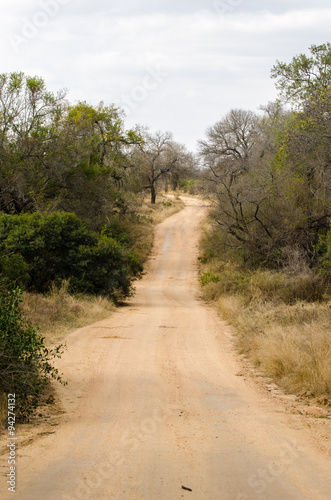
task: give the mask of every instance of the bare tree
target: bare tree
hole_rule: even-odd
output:
[[[239,109],[234,109],[227,114],[224,119],[207,129],[207,140],[199,141],[200,153],[204,161],[214,174],[225,176],[229,176],[232,180],[243,172],[247,172],[249,167],[249,162],[257,131],[258,118],[253,112]]]
[[[181,170],[185,164],[188,154],[183,146],[173,141],[172,133],[166,132],[157,132],[153,134],[146,132],[143,135],[144,143],[137,148],[135,156],[135,160],[137,164],[137,172],[140,179],[141,189],[146,189],[150,191],[151,195],[151,203],[155,204],[156,200],[157,188],[161,180],[174,175],[177,172]]]
[[[230,235],[240,244],[248,241],[252,235],[252,226],[259,224],[268,235],[268,229],[260,218],[259,213],[265,197],[258,186],[253,186],[249,179],[249,173],[258,163],[259,157],[258,150],[256,146],[259,132],[259,119],[253,112],[237,109],[229,112],[224,119],[218,122],[207,130],[207,139],[199,142],[200,146],[200,152],[205,168],[205,176],[209,183],[209,188],[215,204],[214,217],[218,225],[222,227],[226,234]]]

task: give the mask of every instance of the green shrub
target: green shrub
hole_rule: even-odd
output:
[[[47,216],[37,213],[12,216],[3,214],[0,218],[0,245],[2,242],[2,250],[7,254],[20,254],[28,266],[28,272],[30,276],[29,287],[39,292],[46,291],[54,281],[59,282],[75,273],[80,247],[90,246],[96,242],[96,238],[75,215],[58,213]]]
[[[21,254],[11,254],[9,255],[3,255],[0,259],[0,274],[8,284],[14,283],[20,286],[25,287],[30,280],[30,277],[28,273],[28,266]]]
[[[90,231],[76,215],[67,213],[55,213],[47,216],[39,213],[18,215],[0,215],[0,251],[11,259],[12,266],[2,265],[4,276],[14,274],[15,278],[19,276],[24,276],[26,281],[27,289],[38,292],[47,292],[53,284],[59,285],[65,280],[70,280],[70,291],[112,296],[116,291],[125,297],[130,295],[132,288],[131,283],[134,277],[140,276],[142,268],[137,255],[127,247],[106,234],[99,235]],[[16,258],[16,267],[12,264]]]
[[[220,281],[220,277],[216,275],[211,272],[204,272],[200,277],[200,282],[202,286],[204,286],[211,282],[213,283],[217,283]]]
[[[132,246],[132,239],[129,234],[128,223],[125,219],[120,219],[117,217],[113,217],[103,229],[101,234],[109,237],[113,238],[124,246],[128,246],[128,247]]]
[[[53,367],[52,362],[54,358],[60,357],[63,351],[63,344],[53,349],[45,348],[44,338],[40,336],[36,328],[26,320],[20,305],[22,301],[22,292],[19,288],[0,292],[0,388],[1,394],[16,394],[16,406],[15,411],[18,419],[26,419],[37,406],[40,393],[49,382],[51,378],[63,383],[57,369]]]
[[[201,192],[201,184],[202,183],[197,180],[190,179],[188,180],[184,180],[180,182],[179,187],[182,190],[186,193],[191,195],[195,195],[199,193],[200,190]]]
[[[77,291],[99,294],[115,297],[119,294],[124,297],[131,295],[132,291],[132,277],[141,275],[142,267],[138,254],[122,246],[113,239],[103,235],[94,246],[82,248],[80,248],[80,261],[77,266],[76,272],[71,278],[71,286]]]

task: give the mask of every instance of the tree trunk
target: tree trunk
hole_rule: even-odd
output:
[[[155,186],[153,183],[151,186],[151,204],[155,204],[156,202],[156,191]]]

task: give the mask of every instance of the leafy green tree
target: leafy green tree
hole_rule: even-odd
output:
[[[66,91],[60,91],[55,95],[48,91],[42,78],[26,76],[22,73],[0,74],[0,211],[7,213],[20,213],[37,209],[46,204],[48,199],[52,198],[52,203],[57,193],[55,189],[63,167],[58,160],[59,140],[62,136],[61,127],[61,121],[66,110],[67,104],[65,99]]]
[[[74,212],[92,226],[101,227],[112,212],[125,205],[125,184],[128,171],[134,168],[132,161],[132,152],[135,146],[141,142],[140,137],[132,130],[125,129],[121,110],[111,105],[107,106],[102,103],[95,107],[83,101],[72,107],[66,100],[66,91],[60,91],[55,95],[48,91],[43,80],[37,77],[30,77],[20,73],[0,74],[0,212],[11,214],[38,211],[49,213],[59,210]]]
[[[309,48],[310,52],[310,56],[303,54],[294,57],[290,63],[286,63],[277,61],[271,71],[271,78],[277,79],[276,86],[280,93],[280,97],[284,100],[300,106],[306,101],[313,97],[317,97],[329,89],[331,85],[331,44],[329,42],[319,45],[313,45]]]
[[[311,45],[310,50],[310,57],[304,54],[294,57],[289,64],[277,62],[274,66],[271,73],[272,77],[277,79],[276,86],[280,92],[280,98],[291,104],[297,111],[292,113],[290,124],[286,129],[280,150],[289,175],[301,181],[299,186],[297,182],[297,204],[294,213],[300,211],[299,228],[300,235],[298,239],[305,249],[311,263],[316,263],[316,256],[315,247],[320,236],[326,234],[331,213],[331,194],[330,190],[331,172],[331,141],[330,137],[331,123],[330,119],[331,107],[331,43],[326,43],[319,45]]]
[[[314,97],[306,102],[303,110],[293,116],[292,127],[287,131],[286,148],[287,157],[292,166],[292,171],[302,182],[302,189],[301,206],[304,211],[306,220],[305,229],[306,233],[310,235],[311,243],[315,245],[320,234],[326,234],[331,214],[331,140],[330,133],[331,129],[331,88],[320,94],[318,100]]]
[[[125,129],[120,110],[113,106],[107,106],[101,102],[96,108],[85,102],[81,102],[69,108],[64,128],[67,139],[67,145],[65,149],[67,168],[63,181],[65,188],[65,194],[58,208],[74,212],[91,225],[100,227],[112,212],[117,212],[125,206],[126,201],[126,181],[128,174],[134,167],[132,160],[132,152],[135,146],[141,142],[141,138],[132,130]]]

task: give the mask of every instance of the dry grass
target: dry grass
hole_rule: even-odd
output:
[[[222,296],[217,303],[220,312],[224,318],[237,328],[237,342],[239,350],[247,355],[248,359],[264,374],[272,378],[287,391],[297,394],[307,392],[317,396],[331,400],[331,334],[330,330],[331,318],[331,302],[308,303],[300,301],[291,305],[280,302],[254,300],[247,304],[245,297],[238,296]]]
[[[200,280],[204,288],[204,294],[207,299],[213,300],[225,294],[239,294],[245,297],[247,303],[253,300],[272,301],[281,301],[287,304],[294,304],[299,300],[310,302],[322,300],[326,292],[326,286],[321,275],[305,267],[296,273],[290,272],[290,270],[279,271],[265,270],[260,269],[251,271],[242,269],[230,263],[223,263],[215,260],[204,266],[203,267]]]
[[[235,327],[237,332],[236,341],[239,350],[265,375],[271,378],[287,391],[298,394],[306,392],[317,396],[322,399],[331,400],[331,304],[329,291],[319,274],[301,265],[300,269],[288,268],[282,271],[258,270],[252,271],[244,270],[233,264],[222,262],[215,258],[202,265],[200,278],[204,299],[215,302],[222,317]]]
[[[176,195],[167,194],[161,193],[157,198],[155,205],[152,205],[149,200],[150,199],[145,199],[144,203],[141,208],[142,213],[146,216],[151,217],[153,225],[157,224],[161,222],[170,216],[178,212],[183,209],[185,205],[183,201]]]
[[[23,306],[27,319],[33,323],[38,325],[41,333],[45,338],[48,345],[60,342],[70,331],[106,318],[110,316],[115,309],[114,305],[108,298],[89,296],[73,296],[68,294],[67,290],[68,285],[65,281],[60,289],[54,287],[48,295],[43,295],[28,293],[24,293]]]

